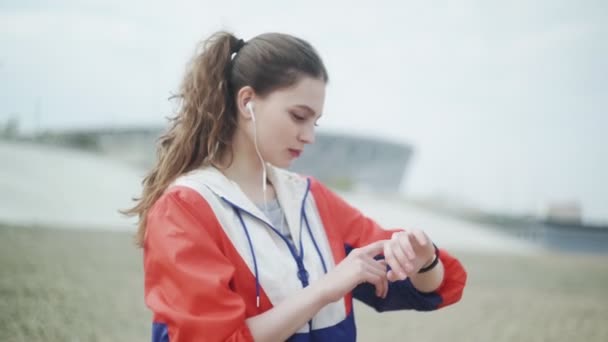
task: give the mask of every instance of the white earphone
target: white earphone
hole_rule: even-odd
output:
[[[262,187],[264,198],[264,203],[266,203],[266,188],[267,190],[266,181],[267,177],[266,166],[258,147],[257,135],[257,131],[255,115],[253,109],[254,104],[253,101],[249,101],[245,105],[249,112],[250,112],[253,124],[254,136],[254,144],[256,152],[260,161],[262,165],[263,171]]]
[[[249,101],[246,105],[247,108],[251,114],[252,120],[255,124],[255,115],[253,109],[253,101]]]

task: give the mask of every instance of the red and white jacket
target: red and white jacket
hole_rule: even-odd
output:
[[[351,249],[365,246],[377,240],[388,239],[399,229],[385,230],[351,206],[319,182],[269,165],[268,175],[286,217],[293,243],[279,233],[260,209],[237,186],[214,167],[201,168],[179,177],[156,202],[149,212],[144,243],[145,303],[153,312],[152,341],[254,341],[244,320],[266,311],[324,275],[338,264]],[[460,262],[440,248],[440,258],[445,268],[444,281],[434,293],[423,293],[416,290],[408,279],[391,283],[385,299],[375,297],[373,285],[364,283],[340,300],[325,306],[288,341],[356,341],[356,333],[353,312],[352,297],[356,298],[380,311],[411,309],[423,311],[433,310],[455,303],[461,298],[467,275]]]

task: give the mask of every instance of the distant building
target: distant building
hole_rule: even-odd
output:
[[[582,221],[582,208],[578,202],[563,202],[559,203],[553,203],[548,206],[546,217],[546,221],[550,222],[561,223],[567,223],[580,224]]]
[[[303,174],[312,175],[323,181],[339,188],[371,188],[376,191],[395,192],[399,191],[408,164],[413,153],[413,149],[407,145],[367,138],[338,134],[318,133],[314,144],[307,146],[305,152],[294,162],[292,169]]]

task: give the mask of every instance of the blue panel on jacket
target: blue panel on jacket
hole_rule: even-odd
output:
[[[168,332],[166,324],[162,323],[153,323],[152,330],[152,342],[169,342],[169,339]]]

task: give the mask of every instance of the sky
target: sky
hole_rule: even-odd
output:
[[[0,2],[0,122],[18,116],[22,132],[51,129],[163,125],[174,108],[167,98],[175,91],[197,43],[218,29],[229,30],[246,40],[267,31],[290,33],[308,40],[319,51],[329,71],[330,79],[320,130],[360,134],[414,145],[415,154],[403,183],[403,192],[411,197],[436,196],[494,211],[541,214],[550,203],[579,202],[586,221],[608,221],[608,8],[607,1],[343,1],[190,1],[97,0],[9,1]]]

